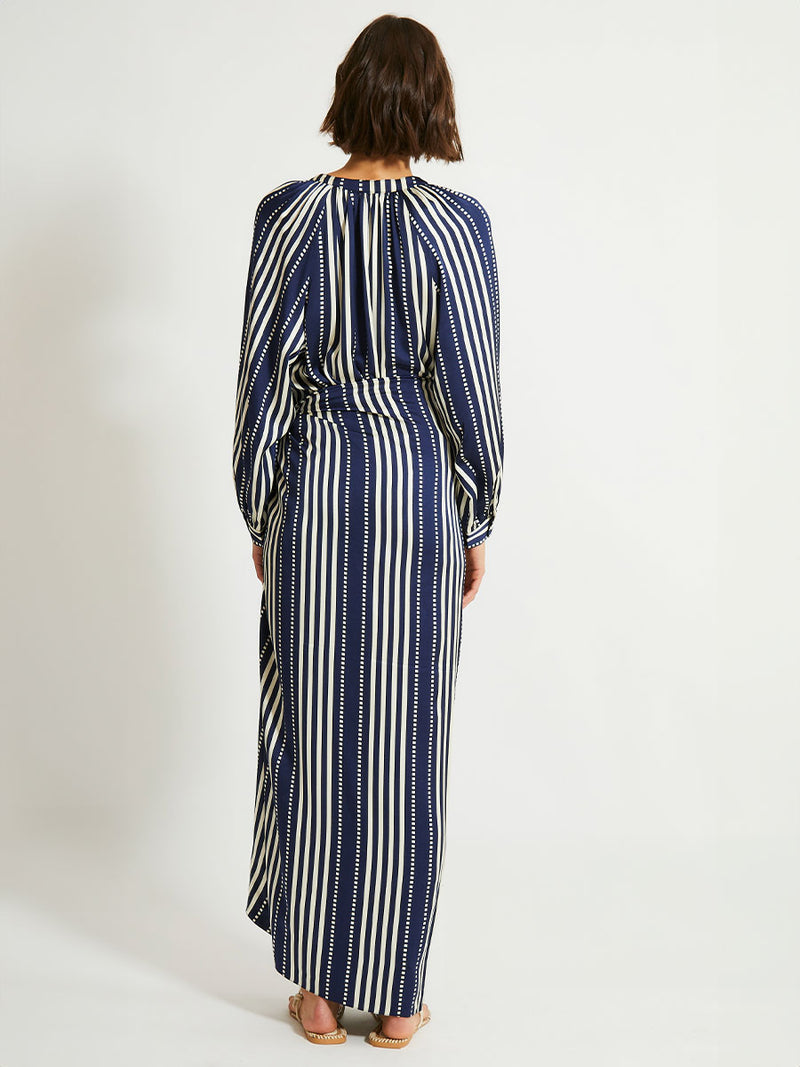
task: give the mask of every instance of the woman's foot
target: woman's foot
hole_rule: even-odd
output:
[[[421,1014],[424,1020],[430,1014],[427,1004],[423,1004],[421,1011],[410,1017],[392,1016],[381,1016],[381,1030],[386,1037],[393,1038],[405,1038],[413,1034],[417,1030]]]
[[[313,1033],[329,1033],[337,1029],[338,1023],[330,1004],[326,999],[300,987],[303,993],[299,1009],[301,1024],[309,1031]]]

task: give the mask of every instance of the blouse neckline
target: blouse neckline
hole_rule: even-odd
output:
[[[396,191],[409,188],[415,185],[421,184],[424,180],[417,175],[410,175],[394,178],[371,179],[351,178],[323,173],[314,176],[314,180],[333,187],[337,187],[355,191],[372,193]]]

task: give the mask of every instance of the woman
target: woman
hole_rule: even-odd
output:
[[[337,71],[334,99],[321,129],[351,157],[341,170],[283,183],[265,196],[257,207],[248,279],[238,380],[233,468],[238,502],[251,534],[256,571],[261,582],[261,696],[258,775],[248,916],[272,936],[276,970],[301,987],[289,1006],[310,1041],[339,1044],[347,1033],[337,1024],[345,1005],[373,1012],[379,1024],[368,1039],[380,1047],[400,1047],[431,1017],[422,996],[444,858],[449,727],[461,642],[462,608],[474,599],[484,574],[485,542],[492,530],[501,489],[503,438],[500,403],[498,279],[489,217],[478,200],[410,173],[409,159],[461,160],[451,78],[435,37],[414,19],[378,17],[359,34]]]

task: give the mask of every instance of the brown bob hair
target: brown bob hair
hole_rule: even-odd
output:
[[[337,68],[333,100],[319,132],[331,135],[330,144],[338,146],[346,153],[357,153],[380,158],[398,157],[453,162],[463,160],[463,152],[455,117],[455,102],[451,74],[435,35],[414,19],[386,14],[377,18],[362,30]]]

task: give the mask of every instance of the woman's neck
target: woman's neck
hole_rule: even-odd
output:
[[[410,165],[410,157],[388,157],[380,158],[354,153],[350,157],[344,167],[335,172],[331,172],[333,176],[366,180],[375,180],[399,178],[411,176]]]

